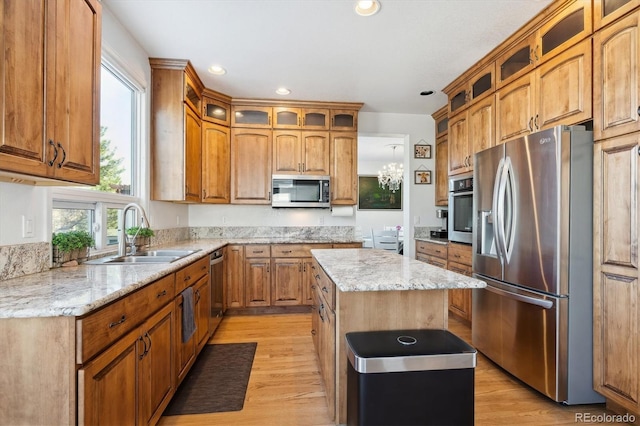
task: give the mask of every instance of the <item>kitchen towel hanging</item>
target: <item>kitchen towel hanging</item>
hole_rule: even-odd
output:
[[[182,343],[188,342],[194,333],[196,328],[194,312],[194,302],[193,291],[192,287],[188,287],[181,293],[183,298],[182,321]]]

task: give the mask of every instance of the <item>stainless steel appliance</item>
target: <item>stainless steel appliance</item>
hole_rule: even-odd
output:
[[[515,376],[555,401],[571,404],[603,402],[603,398],[593,390],[592,377],[592,174],[593,144],[592,133],[581,126],[560,126],[508,142],[475,154],[473,207],[475,224],[473,232],[473,266],[474,276],[488,283],[486,289],[474,289],[472,307],[472,342],[481,352]]]
[[[448,238],[450,241],[472,244],[473,214],[472,204],[473,200],[473,173],[465,174],[454,176],[449,179],[449,195],[448,228]]]
[[[222,320],[224,312],[224,284],[223,280],[224,268],[224,249],[221,248],[211,253],[210,258],[211,309],[210,322],[209,321],[211,335],[213,334]]]
[[[280,207],[330,208],[330,176],[305,175],[272,175],[272,207]]]
[[[448,239],[447,223],[448,225],[448,211],[443,209],[436,209],[436,218],[442,219],[443,223],[442,227],[438,229],[434,229],[430,230],[430,237],[435,238],[441,238]]]

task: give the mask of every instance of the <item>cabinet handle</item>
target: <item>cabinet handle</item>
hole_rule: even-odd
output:
[[[139,356],[139,360],[142,360],[146,354],[147,352],[147,345],[145,339],[144,341],[144,336],[140,336],[138,340],[142,342],[144,346],[142,353]]]
[[[168,293],[166,292],[168,291],[164,290],[163,291],[157,294],[157,298],[159,298],[164,296]]]
[[[322,291],[328,294],[329,292],[326,286],[324,286],[323,288],[322,286]]]
[[[269,273],[270,272],[270,268],[268,263],[266,267],[266,272]]]
[[[316,335],[316,331],[317,330],[313,329],[311,330],[311,334],[315,336]]]
[[[303,272],[306,272],[306,264],[304,264],[303,267]]]
[[[184,279],[183,281],[186,282],[190,280],[191,280],[191,279],[190,275],[187,275]]]
[[[303,171],[301,169],[301,163],[298,163],[298,172],[299,172]]]
[[[534,120],[535,128],[538,129],[539,129],[538,120],[539,116],[537,113]]]
[[[126,320],[126,316],[123,314],[120,319],[121,320],[115,321],[117,322],[112,322],[109,324],[109,328],[112,328],[121,324],[125,322]]]
[[[148,340],[149,341],[149,345],[146,351],[147,354],[151,349],[152,343],[152,341],[148,333],[149,332],[145,332],[145,336]]]
[[[268,194],[268,200],[271,201],[271,191],[269,191]]]
[[[530,53],[529,62],[531,64],[533,64],[534,61],[533,60],[534,49],[530,49]]]
[[[292,252],[292,250],[283,250],[282,253],[287,254]]]
[[[536,45],[533,50],[535,60],[538,61],[539,61],[540,57],[539,59],[537,52],[539,46],[537,45]]]
[[[206,199],[207,197],[206,193],[206,189],[204,189],[203,192],[203,199]]]
[[[49,166],[53,166],[57,158],[58,154],[58,150],[53,140],[49,140],[49,145],[51,145],[52,146],[54,151],[54,155],[53,157],[48,163]],[[639,115],[640,113],[640,106],[639,108]]]
[[[57,145],[62,151],[63,152],[63,156],[62,160],[58,163],[58,168],[61,168],[66,159],[66,152],[61,144],[58,141]]]
[[[530,117],[529,124],[528,122],[528,127],[529,131],[533,131],[532,125],[533,123],[533,117]]]
[[[301,126],[302,125],[302,121],[301,117],[298,117],[298,126]]]
[[[195,302],[193,303],[198,303],[201,297],[200,291],[198,290],[196,290],[196,295]]]
[[[637,112],[637,113],[640,117],[640,107],[639,105]]]
[[[263,250],[256,250],[252,253],[256,254],[263,253]]]

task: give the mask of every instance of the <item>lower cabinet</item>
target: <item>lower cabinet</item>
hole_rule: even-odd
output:
[[[209,324],[209,319],[211,312],[211,288],[209,276],[205,276],[198,281],[194,286],[194,312],[196,324],[195,339],[196,349],[196,353],[200,352],[209,339],[210,335]]]
[[[303,291],[302,292],[304,275],[303,269],[304,261],[302,258],[273,258],[273,265],[272,306],[302,305]]]
[[[607,398],[607,407],[619,413],[630,413],[640,418],[640,299],[639,270],[640,260],[638,254],[640,219],[640,199],[638,195],[640,188],[640,132],[596,142],[594,148],[594,249],[593,263],[594,359],[593,365],[594,389]]]
[[[224,263],[225,267],[225,274],[224,278],[225,294],[227,308],[241,308],[245,306],[244,270],[244,245],[229,245],[226,250]]]
[[[416,259],[454,272],[469,276],[472,275],[471,246],[467,245],[450,242],[446,244],[441,243],[417,240],[416,243]],[[470,289],[448,289],[449,307],[449,311],[454,314],[468,321],[471,321],[472,294]]]
[[[175,337],[176,357],[176,369],[175,373],[177,377],[177,384],[181,383],[195,360],[195,334],[185,341],[183,341],[183,326],[184,302],[184,296],[180,294],[176,296],[175,307],[176,315],[175,319],[176,329]]]
[[[174,305],[170,303],[146,321],[143,325],[128,334],[78,371],[78,424],[155,424],[175,391],[175,382],[172,367],[172,348],[174,325]]]

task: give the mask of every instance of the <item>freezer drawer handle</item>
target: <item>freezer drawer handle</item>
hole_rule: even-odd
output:
[[[519,301],[539,306],[545,309],[551,309],[554,303],[548,300],[543,300],[531,297],[505,291],[488,285],[485,289],[491,292]]]

